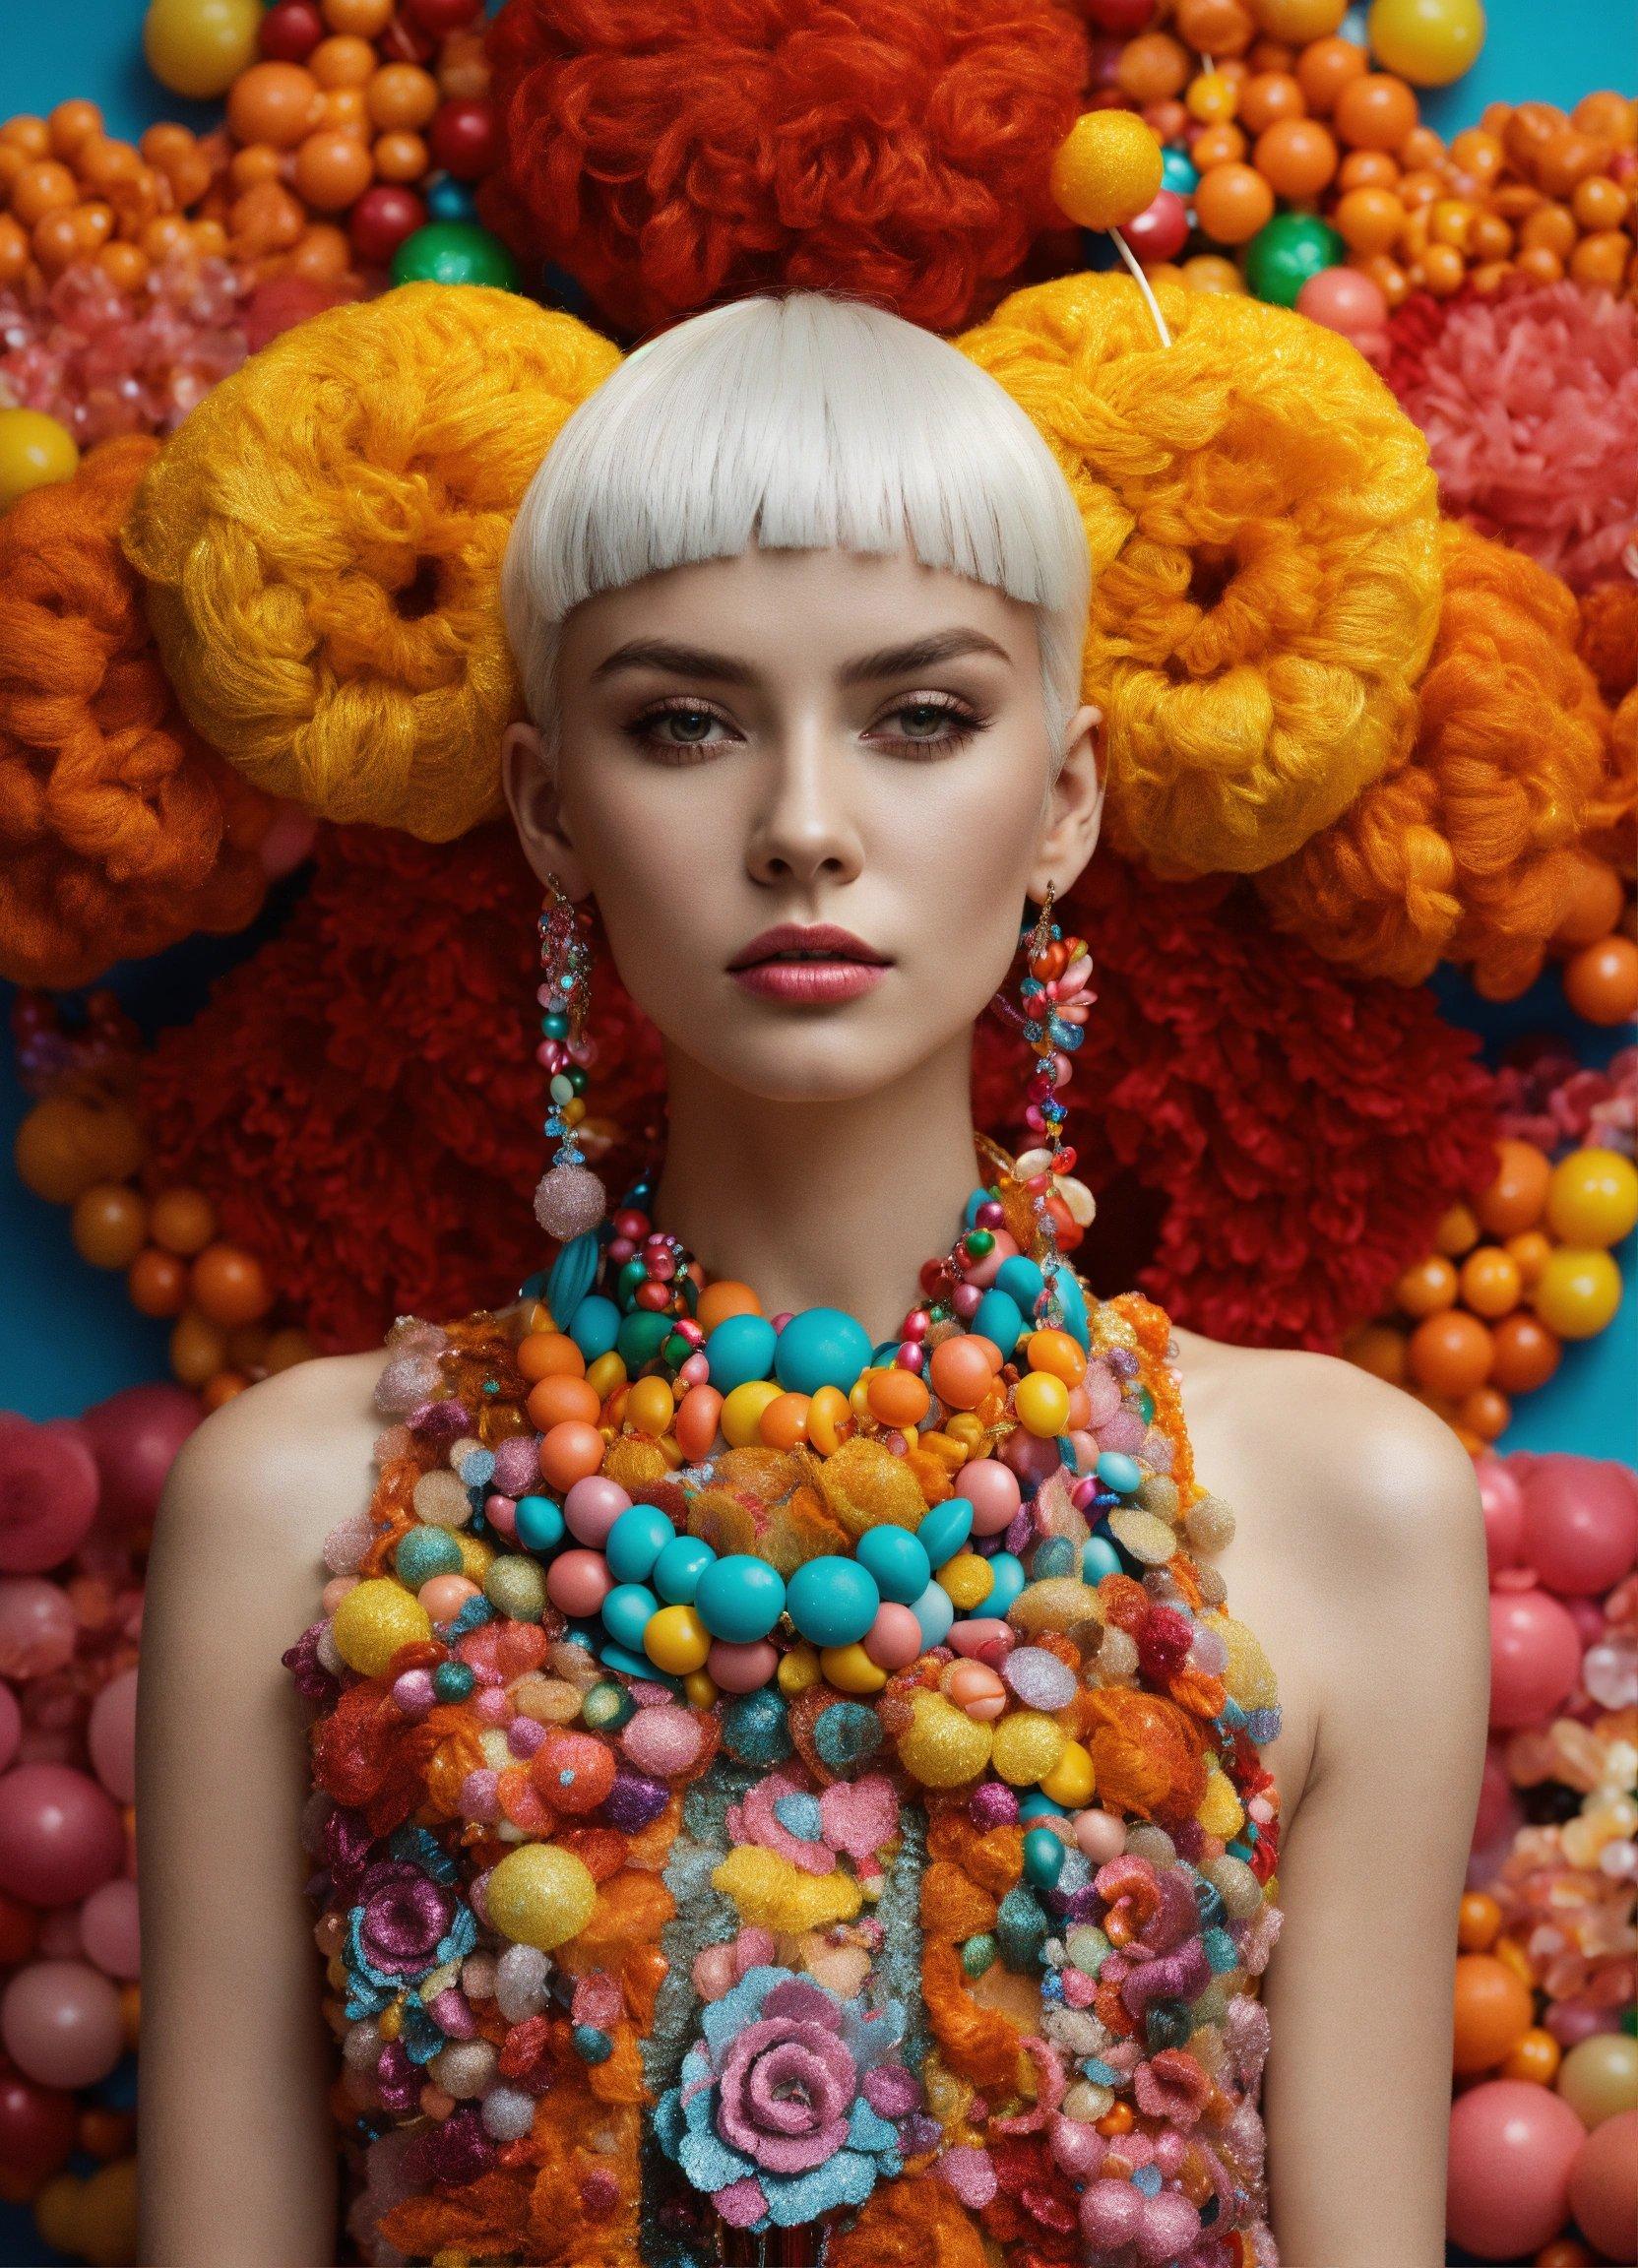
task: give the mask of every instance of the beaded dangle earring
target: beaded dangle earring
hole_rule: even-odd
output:
[[[1083,1043],[1087,1015],[1097,996],[1091,988],[1092,957],[1085,939],[1066,935],[1052,916],[1056,889],[1049,881],[1044,901],[1033,922],[1027,914],[1019,931],[1025,959],[1018,1008],[1005,1007],[1006,1018],[1020,1030],[1036,1060],[1026,1088],[1024,1125],[1033,1140],[1016,1159],[1016,1169],[1030,1196],[1050,1256],[1046,1271],[1050,1278],[1060,1252],[1075,1248],[1095,1215],[1093,1194],[1072,1175],[1077,1154],[1061,1137],[1069,1109],[1065,1097],[1073,1075],[1073,1055]]]
[[[549,1077],[550,1107],[542,1131],[559,1142],[551,1163],[535,1192],[535,1216],[547,1234],[563,1244],[596,1228],[607,1211],[606,1193],[599,1178],[586,1164],[573,1130],[585,1116],[584,1095],[595,1050],[585,1034],[590,1005],[592,956],[588,920],[554,875],[547,875],[547,897],[537,922],[543,977],[537,990],[542,1036],[536,1057]]]

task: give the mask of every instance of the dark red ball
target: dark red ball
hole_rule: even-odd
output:
[[[360,260],[372,266],[388,266],[401,244],[426,222],[426,209],[421,199],[409,187],[381,182],[363,193],[352,208],[348,220],[349,238]]]
[[[1162,189],[1148,208],[1129,221],[1122,231],[1133,253],[1145,264],[1156,264],[1173,259],[1187,241],[1190,231],[1188,213],[1182,199],[1172,191]]]
[[[276,0],[263,19],[258,35],[261,53],[265,59],[303,64],[327,34],[327,27],[316,0]]]
[[[8,2061],[0,2077],[0,2161],[9,2173],[32,2186],[60,2171],[73,2153],[77,2129],[77,2105],[71,2092],[34,2083]]]
[[[435,57],[439,44],[438,38],[401,15],[394,17],[377,39],[377,50],[383,62],[407,62],[425,66]]]
[[[434,114],[427,137],[434,164],[460,181],[476,181],[493,170],[498,160],[498,125],[495,110],[486,99],[469,98],[446,101]]]
[[[1087,0],[1086,13],[1089,22],[1097,31],[1125,37],[1141,32],[1150,25],[1155,14],[1155,0]]]
[[[440,38],[472,25],[482,13],[482,0],[403,0],[403,13],[409,21],[435,37]]]

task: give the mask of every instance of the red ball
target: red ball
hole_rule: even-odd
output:
[[[458,180],[473,182],[493,170],[498,158],[498,124],[493,106],[486,100],[471,98],[443,102],[431,121],[428,139],[434,163]]]
[[[473,23],[481,13],[482,0],[403,0],[403,14],[410,22],[436,38],[441,38]]]
[[[12,2067],[0,2072],[0,2165],[32,2187],[62,2170],[74,2149],[78,2123],[78,2107],[71,2091],[36,2084]]]
[[[1085,12],[1089,23],[1102,32],[1122,37],[1141,32],[1151,24],[1155,11],[1155,0],[1088,0]]]
[[[1176,192],[1163,189],[1157,195],[1151,205],[1129,221],[1122,231],[1131,250],[1144,265],[1154,265],[1173,259],[1187,241],[1190,229],[1187,208]]]
[[[260,51],[264,59],[302,64],[327,34],[327,28],[316,0],[276,0],[262,21],[259,32]]]
[[[391,184],[377,184],[361,196],[350,213],[348,224],[351,242],[360,260],[370,265],[387,266],[402,243],[425,223],[426,214],[422,200],[408,188]]]
[[[428,64],[437,52],[439,40],[401,14],[395,17],[379,36],[376,49],[384,62],[409,62],[420,65]]]

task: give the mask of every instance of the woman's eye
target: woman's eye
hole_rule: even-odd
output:
[[[946,749],[959,745],[982,727],[985,721],[962,703],[953,699],[925,698],[903,704],[889,715],[904,725],[904,730],[884,736],[900,748],[917,746]]]
[[[682,700],[647,711],[625,728],[636,741],[666,760],[687,762],[691,751],[717,745],[709,736],[713,726],[725,726],[725,721],[715,712]]]

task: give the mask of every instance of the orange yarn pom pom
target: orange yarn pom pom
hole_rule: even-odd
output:
[[[1532,982],[1567,908],[1578,845],[1604,790],[1607,718],[1591,673],[1575,650],[1579,622],[1574,598],[1560,581],[1526,555],[1453,523],[1444,530],[1445,598],[1432,661],[1419,691],[1417,735],[1403,763],[1364,792],[1337,824],[1258,883],[1277,924],[1361,974],[1419,983],[1443,957],[1470,967],[1478,989],[1493,998],[1513,997]]]
[[[1082,274],[1020,290],[957,344],[1013,394],[1055,448],[1084,515],[1095,569],[1083,691],[1105,711],[1110,833],[1118,849],[1167,877],[1210,871],[1253,872],[1292,853],[1388,769],[1409,741],[1416,684],[1431,648],[1439,598],[1438,512],[1425,442],[1355,348],[1333,332],[1252,299],[1163,285],[1158,295],[1174,343],[1163,347],[1137,285],[1125,278]]]
[[[111,440],[90,454],[72,477],[32,491],[0,520],[0,974],[16,982],[67,988],[92,982],[118,959],[153,954],[197,930],[230,933],[250,922],[262,904],[268,879],[256,852],[274,809],[191,733],[175,706],[138,602],[138,584],[117,548],[116,535],[134,490],[160,448],[147,435]]]

